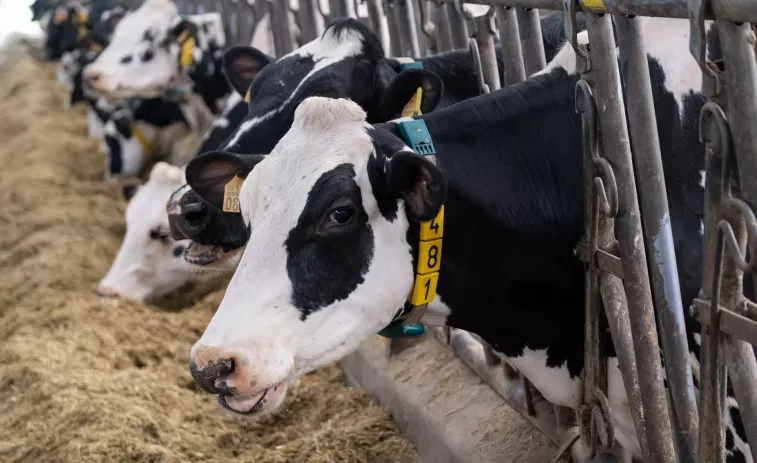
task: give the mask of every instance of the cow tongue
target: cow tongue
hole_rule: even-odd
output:
[[[185,254],[185,258],[192,263],[203,265],[208,264],[216,260],[221,251],[220,247],[212,245],[203,245],[192,242],[186,249]]]

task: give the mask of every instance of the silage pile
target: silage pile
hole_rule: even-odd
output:
[[[104,161],[95,141],[87,139],[85,109],[62,110],[62,91],[54,86],[54,66],[25,57],[0,70],[0,460],[4,462],[79,462],[102,461],[156,462],[212,461],[297,462],[409,462],[417,459],[410,443],[399,437],[385,410],[371,405],[368,396],[345,388],[341,372],[334,366],[303,378],[289,400],[287,412],[253,426],[228,423],[209,394],[200,394],[190,378],[187,367],[189,347],[200,336],[223,294],[218,290],[204,297],[198,289],[168,301],[174,310],[144,304],[96,298],[93,290],[112,262],[124,231],[123,204],[117,187],[102,183]]]

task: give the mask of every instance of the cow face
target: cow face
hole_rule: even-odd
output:
[[[121,297],[140,300],[158,297],[178,288],[190,280],[192,267],[182,258],[187,242],[173,240],[168,234],[168,225],[164,205],[171,192],[184,182],[182,169],[161,162],[155,165],[146,184],[135,190],[132,186],[124,189],[125,196],[132,195],[126,211],[126,232],[123,242],[107,275],[101,280],[97,290],[98,294],[105,297]]]
[[[229,410],[248,415],[273,411],[282,401],[289,381],[353,352],[361,343],[387,325],[404,305],[414,280],[412,248],[407,237],[410,221],[431,220],[439,210],[447,193],[445,180],[433,164],[412,152],[390,133],[369,127],[365,113],[356,103],[344,99],[307,98],[296,111],[292,127],[272,152],[256,164],[247,177],[240,191],[241,216],[251,235],[220,306],[200,340],[192,347],[190,369],[197,383],[207,391],[220,394],[220,403]],[[199,194],[216,203],[223,198],[223,185],[244,166],[227,153],[208,154],[202,167],[191,173]]]
[[[232,152],[265,154],[269,152],[291,125],[295,109],[304,99],[315,95],[336,98],[349,98],[365,109],[369,116],[369,121],[386,121],[399,116],[403,108],[419,86],[424,88],[422,112],[430,112],[435,108],[443,92],[441,80],[434,73],[421,69],[406,70],[398,74],[394,67],[399,64],[387,62],[378,39],[367,27],[357,20],[348,19],[335,21],[320,37],[297,50],[269,64],[262,53],[249,47],[235,47],[226,52],[224,59],[224,70],[231,84],[241,95],[249,91],[249,111],[247,117],[225,143],[225,149]],[[238,215],[225,213],[206,204],[182,196],[191,190],[185,188],[172,197],[171,203],[180,207],[170,209],[177,212],[171,219],[171,231],[174,236],[191,240],[205,247],[202,261],[213,262],[213,249],[225,255],[245,244],[239,238],[247,236],[247,231]],[[190,214],[194,223],[188,223],[185,218]]]
[[[175,5],[169,0],[147,0],[140,8],[125,15],[116,26],[109,44],[96,60],[84,70],[85,84],[99,95],[115,100],[130,98],[153,98],[161,96],[171,89],[188,85],[189,75],[196,63],[203,61],[206,50],[224,45],[220,14],[214,13],[181,19]]]
[[[125,177],[136,176],[140,171],[148,154],[147,144],[151,143],[152,133],[145,133],[145,131],[152,132],[151,128],[145,125],[136,128],[140,131],[140,135],[135,135],[135,125],[131,118],[130,112],[124,107],[114,113],[104,126],[104,140],[107,150],[105,176],[106,181],[116,180]]]

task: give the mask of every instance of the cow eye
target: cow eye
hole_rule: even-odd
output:
[[[343,225],[349,223],[355,215],[354,209],[350,207],[340,207],[331,211],[329,215],[329,222],[333,224],[338,224]]]
[[[147,62],[153,59],[154,55],[154,53],[153,51],[148,49],[142,54],[141,58],[142,62]]]
[[[168,243],[170,235],[169,231],[162,227],[158,227],[150,230],[150,238],[161,241],[163,243]]]

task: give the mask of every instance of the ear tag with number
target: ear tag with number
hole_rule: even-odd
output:
[[[191,64],[193,60],[193,55],[195,44],[195,38],[188,38],[182,43],[180,60],[181,65],[183,69],[187,69]]]
[[[401,114],[401,117],[414,117],[418,116],[422,114],[421,110],[421,106],[423,91],[421,87],[419,87],[408,102],[404,107]]]
[[[250,89],[249,87],[246,93],[244,98],[244,102],[248,103],[249,105],[250,101]]]
[[[237,174],[234,178],[225,185],[224,189],[223,212],[241,213],[239,202],[239,195],[244,179]]]

